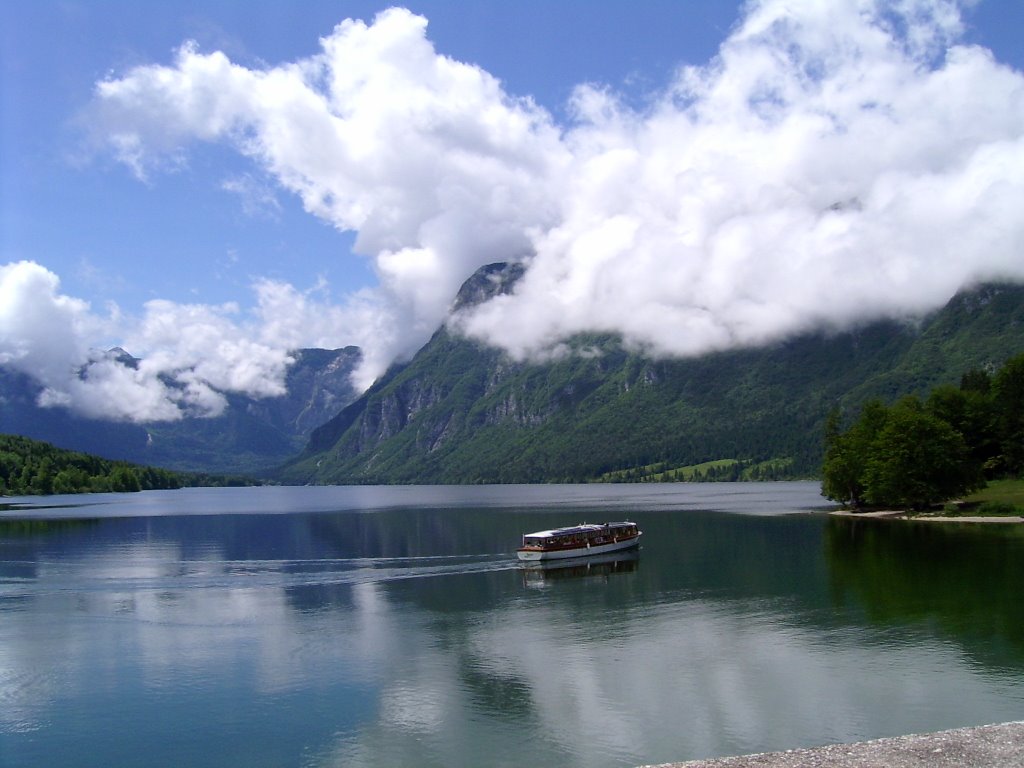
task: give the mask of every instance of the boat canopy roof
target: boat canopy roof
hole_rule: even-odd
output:
[[[611,522],[603,524],[590,524],[584,523],[574,526],[541,531],[525,534],[525,538],[547,538],[568,535],[572,535],[590,532],[596,532],[612,528],[623,528],[636,525],[633,522],[626,521],[622,522]]]

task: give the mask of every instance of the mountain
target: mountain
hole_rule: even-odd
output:
[[[358,395],[350,383],[350,374],[361,358],[358,347],[333,350],[305,349],[292,353],[295,361],[287,370],[285,395],[272,398],[256,399],[236,394],[226,394],[229,405],[222,415],[214,418],[188,418],[178,421],[137,424],[82,418],[65,408],[37,406],[41,384],[22,373],[0,366],[0,432],[23,436],[107,458],[194,472],[264,474],[300,451],[314,428],[327,421]],[[123,365],[134,366],[138,361],[123,350],[115,349],[110,351]]]
[[[813,477],[820,468],[824,420],[833,407],[851,415],[869,397],[891,400],[908,393],[924,393],[943,381],[957,383],[963,372],[976,367],[995,367],[1024,348],[1024,286],[989,285],[956,295],[944,308],[916,322],[880,321],[841,333],[811,333],[769,347],[728,351],[689,359],[655,359],[628,348],[616,336],[582,335],[569,341],[570,354],[546,363],[516,362],[503,353],[441,328],[408,364],[393,369],[334,418],[312,432],[304,453],[282,470],[281,479],[295,483],[450,483],[582,481],[656,476],[668,469],[704,465],[704,473],[743,467],[753,477]],[[522,269],[506,265],[489,265],[467,282],[454,305],[457,309],[511,289]]]
[[[568,341],[568,353],[547,363],[516,362],[501,352],[441,328],[410,362],[394,367],[361,397],[352,389],[349,375],[361,357],[358,348],[298,351],[288,371],[285,396],[258,400],[231,394],[221,417],[139,425],[81,418],[65,409],[37,406],[41,385],[25,375],[0,365],[0,432],[21,435],[104,457],[183,471],[264,475],[288,461],[276,477],[291,483],[458,483],[720,478],[740,475],[757,478],[813,476],[820,467],[824,418],[836,406],[850,417],[870,397],[891,401],[906,393],[923,393],[976,367],[994,368],[1024,349],[1024,286],[985,285],[957,295],[943,309],[915,322],[880,321],[841,333],[812,333],[761,349],[743,349],[686,359],[657,359],[645,356],[611,335],[582,335]],[[452,305],[454,313],[512,289],[524,270],[519,264],[492,264],[466,281]],[[110,350],[124,366],[138,364],[125,350]]]

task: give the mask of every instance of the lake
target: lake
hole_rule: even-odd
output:
[[[26,505],[0,510],[0,765],[5,766],[551,766],[603,768],[782,749],[1021,719],[1024,715],[1024,537],[1019,527],[899,523],[829,517],[817,483],[189,489],[179,491],[5,500]],[[636,520],[645,534],[639,552],[553,568],[521,567],[513,555],[522,533],[567,524],[625,519]]]

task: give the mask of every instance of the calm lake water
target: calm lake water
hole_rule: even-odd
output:
[[[878,523],[828,518],[816,483],[702,485],[193,489],[169,492],[14,500],[31,506],[0,511],[0,766],[154,766],[627,766],[856,740],[1024,718],[1024,537],[1017,527]],[[642,549],[634,555],[546,570],[520,568],[513,554],[522,533],[563,524],[625,518],[636,520],[644,532]]]

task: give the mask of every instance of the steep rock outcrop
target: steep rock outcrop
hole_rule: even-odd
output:
[[[955,382],[970,367],[998,365],[1024,348],[1024,287],[1001,284],[959,294],[946,308],[914,323],[880,321],[841,333],[812,333],[764,348],[735,350],[688,359],[653,359],[624,346],[616,336],[588,334],[568,341],[569,354],[544,362],[516,362],[501,352],[442,328],[409,363],[395,369],[315,433],[303,454],[282,472],[287,482],[354,483],[405,482],[539,482],[588,480],[614,470],[662,462],[679,466],[726,458],[754,461],[781,460],[792,477],[813,475],[820,465],[824,419],[833,407],[852,413],[870,396],[891,400],[905,393],[924,392],[938,383]],[[452,306],[460,310],[513,288],[523,269],[491,264],[468,281]]]

